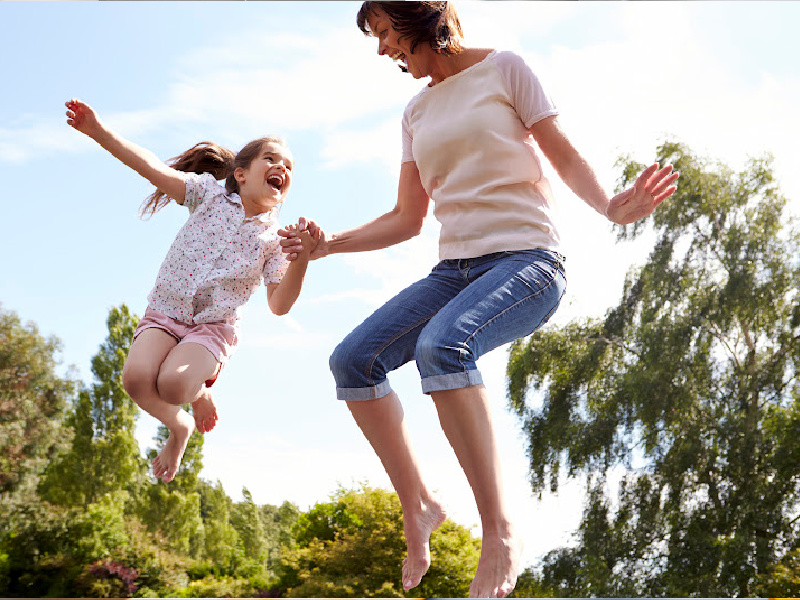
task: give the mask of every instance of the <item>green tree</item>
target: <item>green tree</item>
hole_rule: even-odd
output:
[[[279,506],[265,504],[260,507],[262,524],[264,533],[264,539],[267,555],[267,567],[272,574],[280,564],[281,548],[290,546],[293,542],[293,534],[301,513],[300,509],[293,503],[286,501]]]
[[[64,414],[75,390],[75,381],[56,375],[57,354],[60,350],[60,342],[56,337],[43,338],[34,323],[22,324],[16,313],[4,310],[0,305],[0,596],[17,582],[21,564],[14,550],[28,542],[26,533],[33,521],[28,515],[40,502],[35,490],[46,465],[64,449]]]
[[[214,485],[201,479],[198,488],[200,497],[201,513],[204,529],[204,557],[217,567],[219,572],[229,572],[233,566],[238,539],[238,535],[231,522],[232,500],[228,497],[219,481]]]
[[[331,502],[318,504],[298,519],[296,527],[296,543],[294,547],[284,549],[282,562],[283,566],[280,586],[289,597],[404,597],[400,579],[402,559],[406,552],[402,526],[402,511],[396,494],[364,486],[362,490],[338,490]],[[447,520],[431,537],[432,566],[420,585],[408,594],[415,597],[466,597],[478,561],[479,543],[466,529]]]
[[[146,465],[141,456],[135,436],[135,423],[139,410],[124,390],[122,384],[122,370],[138,320],[123,303],[119,308],[111,309],[107,318],[108,336],[91,362],[95,381],[89,388],[82,390],[69,415],[67,421],[73,432],[70,448],[64,455],[50,464],[40,490],[44,498],[56,504],[72,506],[95,502],[106,494],[124,490],[134,497],[140,493],[146,477]]]
[[[562,466],[569,476],[586,475],[589,491],[577,548],[552,551],[544,565],[545,583],[565,595],[751,596],[758,578],[800,541],[797,518],[800,468],[800,415],[798,369],[800,365],[799,237],[774,179],[770,158],[754,159],[739,173],[695,156],[683,145],[667,142],[658,149],[658,162],[671,163],[682,173],[677,193],[643,222],[618,229],[620,239],[633,239],[652,228],[656,242],[644,266],[629,273],[619,304],[602,320],[573,323],[559,329],[549,327],[512,346],[507,372],[510,405],[517,414],[528,437],[531,481],[534,490],[555,489]],[[641,166],[623,158],[620,187],[629,186]],[[628,469],[617,492],[611,482],[619,467]]]
[[[29,493],[35,490],[39,477],[47,465],[63,448],[63,421],[67,406],[75,391],[75,382],[58,376],[55,372],[57,354],[60,350],[60,342],[56,337],[43,338],[34,323],[22,324],[16,313],[7,311],[0,306],[0,518],[21,493]]]
[[[260,510],[253,500],[251,494],[247,488],[242,488],[243,500],[234,504],[231,516],[231,523],[237,532],[243,553],[247,560],[260,565],[266,566],[267,552],[263,528],[260,515]]]
[[[13,530],[4,533],[6,540],[3,544],[4,577],[0,579],[0,593],[8,597],[68,597],[74,595],[74,585],[84,568],[96,561],[115,555],[124,554],[129,544],[124,512],[127,496],[126,492],[105,495],[96,502],[79,507],[59,507],[41,501],[18,507],[13,516]]]

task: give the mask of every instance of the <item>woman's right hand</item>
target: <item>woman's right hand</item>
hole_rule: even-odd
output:
[[[90,137],[94,138],[96,133],[102,128],[99,118],[93,108],[87,104],[74,98],[65,103],[67,110],[66,115],[68,124],[78,131]]]

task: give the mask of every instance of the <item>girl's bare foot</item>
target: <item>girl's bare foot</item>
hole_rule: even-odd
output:
[[[505,535],[485,535],[482,540],[481,553],[475,577],[470,586],[469,598],[503,598],[512,592],[516,584],[523,544],[522,540],[517,538],[511,530]]]
[[[405,591],[417,586],[427,571],[431,562],[429,541],[431,533],[435,530],[446,520],[447,516],[443,506],[434,501],[430,501],[423,508],[421,513],[408,517],[404,516],[404,532],[406,540],[408,556],[402,562],[402,583]]]
[[[211,430],[215,427],[218,417],[216,408],[211,390],[204,386],[199,396],[192,404],[192,411],[196,428],[199,433],[203,434]]]
[[[173,480],[176,474],[189,439],[195,427],[194,419],[185,411],[181,409],[176,418],[178,422],[177,426],[170,430],[169,438],[159,454],[152,460],[154,477],[161,479],[165,483]]]

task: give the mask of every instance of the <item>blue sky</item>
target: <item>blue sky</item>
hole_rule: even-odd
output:
[[[359,2],[1,2],[0,19],[4,25],[3,93],[0,97],[0,178],[3,182],[0,248],[3,256],[2,305],[63,340],[62,367],[89,383],[91,358],[106,335],[105,319],[109,309],[124,302],[140,316],[161,261],[187,213],[171,205],[146,222],[136,212],[150,185],[65,124],[64,102],[75,95],[93,105],[112,128],[167,160],[200,140],[213,140],[235,150],[265,132],[286,136],[296,159],[295,182],[280,217],[287,224],[306,214],[332,232],[370,220],[394,206],[400,151],[400,119],[404,105],[424,83],[401,74],[354,25]],[[748,156],[772,152],[781,186],[795,208],[800,200],[800,119],[796,110],[800,93],[799,44],[792,29],[800,20],[800,2],[471,2],[457,2],[468,45],[514,50],[526,57],[560,107],[562,124],[610,191],[615,183],[614,161],[623,153],[648,163],[659,143],[668,138],[685,142],[698,152],[739,169]],[[336,401],[326,359],[338,341],[391,294],[427,272],[435,261],[438,226],[431,216],[420,237],[382,252],[333,256],[311,264],[302,296],[288,317],[274,317],[268,310],[262,287],[244,311],[242,344],[215,387],[222,420],[206,439],[204,478],[220,481],[234,499],[246,485],[258,503],[296,502],[302,509],[328,498],[339,484],[390,486],[383,470],[343,404]],[[559,204],[570,289],[552,324],[603,315],[619,295],[625,272],[644,258],[648,241],[616,246],[609,224],[566,190],[549,169]],[[532,497],[527,482],[525,447],[516,422],[505,410],[505,347],[478,362],[493,398],[510,505],[527,539],[524,563],[531,564],[548,550],[567,543],[581,513],[581,485],[564,485],[558,496]],[[408,364],[393,377],[427,476],[457,521],[471,528],[478,523],[469,488],[440,429],[431,400],[421,394],[415,367]],[[157,422],[143,414],[137,431],[143,451],[150,444]]]

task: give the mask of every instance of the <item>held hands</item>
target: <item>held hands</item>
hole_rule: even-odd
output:
[[[679,177],[679,172],[673,172],[673,165],[668,165],[659,170],[657,164],[653,164],[642,172],[632,187],[618,194],[611,199],[606,209],[606,215],[612,222],[623,225],[629,224],[639,220],[651,214],[657,206],[676,191],[677,187],[672,185]]]
[[[308,253],[310,261],[328,255],[328,243],[324,231],[312,220],[308,220],[304,217],[300,217],[297,224],[287,226],[278,230],[278,234],[284,238],[279,243],[288,260],[293,261],[302,253]]]
[[[78,131],[94,139],[95,136],[102,128],[100,120],[93,108],[87,104],[74,98],[64,103],[68,110],[66,111],[67,123]]]

